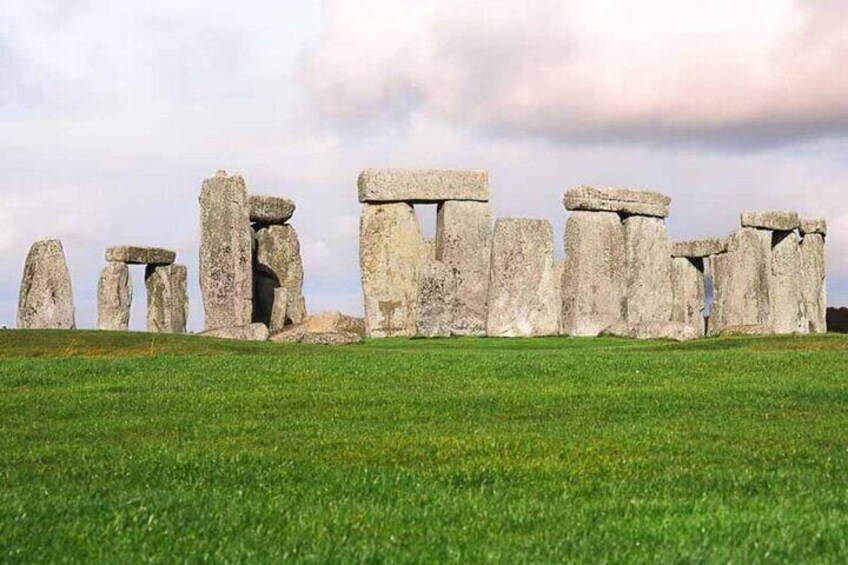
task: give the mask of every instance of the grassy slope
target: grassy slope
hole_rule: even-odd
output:
[[[267,561],[285,557],[317,561],[542,561],[564,560],[847,561],[848,553],[848,340],[841,337],[720,339],[679,345],[599,339],[377,341],[343,348],[234,343],[199,338],[81,332],[0,332],[0,561],[191,560]]]

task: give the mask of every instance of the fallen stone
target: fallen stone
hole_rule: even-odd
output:
[[[495,225],[492,247],[487,328],[487,335],[495,337],[542,336],[558,334],[561,305],[553,254],[553,234],[550,222],[543,220],[521,219],[499,219]]]
[[[800,228],[800,219],[797,212],[787,211],[767,211],[765,212],[743,212],[741,216],[741,226],[753,228],[780,231],[791,231]]]
[[[299,343],[307,333],[307,329],[305,323],[296,324],[287,326],[282,330],[275,332],[270,335],[270,341],[278,343]]]
[[[629,216],[623,220],[625,239],[626,273],[627,286],[626,291],[626,319],[629,324],[636,324],[642,322],[670,322],[672,313],[673,291],[671,282],[671,254],[670,245],[666,235],[665,221],[661,218],[642,216]]]
[[[200,219],[201,231],[199,275],[204,307],[206,328],[222,328],[245,326],[252,321],[253,299],[252,243],[247,192],[244,180],[239,176],[227,176],[226,172],[220,170],[215,177],[203,181],[200,197]]]
[[[98,301],[98,307],[97,326],[99,330],[126,331],[129,325],[132,297],[132,284],[127,264],[122,262],[109,262],[105,268],[101,271],[97,289]]]
[[[272,334],[276,332],[284,329],[288,321],[287,316],[288,301],[286,288],[281,287],[274,288],[273,303],[269,319],[269,330]],[[259,301],[254,299],[254,308]]]
[[[830,327],[827,316],[826,280],[825,259],[825,236],[819,233],[808,232],[801,241],[800,248],[800,258],[801,270],[799,282],[805,318],[809,332],[818,334],[828,332]]]
[[[278,224],[284,224],[290,220],[296,208],[295,203],[288,199],[273,196],[251,195],[249,199],[250,214],[249,212],[250,221],[263,225]]]
[[[456,271],[452,268],[439,261],[429,261],[420,268],[419,279],[417,315],[417,335],[424,337],[450,336],[457,302],[457,280]]]
[[[105,253],[106,261],[113,262],[120,262],[128,264],[148,264],[165,265],[172,264],[176,258],[176,252],[162,248],[134,246],[114,246],[107,248]]]
[[[800,224],[800,231],[802,235],[813,234],[819,234],[825,236],[827,235],[827,224],[825,219],[821,218],[814,218],[810,219],[801,219]]]
[[[673,241],[671,244],[671,251],[672,257],[679,258],[704,258],[721,253],[727,252],[727,239],[707,238],[685,241]]]
[[[147,293],[147,331],[155,333],[185,333],[189,309],[189,303],[187,291],[187,270],[185,266],[176,264],[169,265],[147,265],[145,273],[145,281]]]
[[[562,333],[574,336],[596,336],[605,328],[624,320],[626,279],[624,231],[618,214],[611,212],[596,212],[574,211],[567,218],[564,240],[566,252],[566,257],[561,285],[562,304]]]
[[[676,257],[672,261],[672,287],[673,293],[672,322],[688,325],[697,330],[698,335],[704,335],[705,329],[704,315],[705,311],[705,267],[703,258]]]
[[[628,324],[624,322],[620,322],[605,329],[601,332],[602,336],[622,337],[643,340],[661,339],[679,341],[688,341],[700,338],[702,333],[690,324],[673,322],[642,322],[634,324]]]
[[[337,333],[339,332],[365,335],[365,323],[364,318],[355,317],[344,314],[338,311],[328,311],[308,316],[305,321],[304,325],[308,333]]]
[[[301,323],[306,315],[305,300],[303,296],[303,287],[304,273],[299,240],[296,230],[292,225],[272,225],[256,230],[256,243],[255,276],[270,281],[265,287],[257,285],[255,299],[258,311],[267,313],[255,318],[256,322],[270,322],[270,315],[275,299],[275,289],[279,287],[286,289],[286,323]]]
[[[801,267],[800,246],[795,231],[774,232],[772,240],[771,274],[769,286],[771,332],[779,334],[808,333],[808,326],[804,314],[804,305],[801,293]]]
[[[252,323],[247,325],[219,328],[204,331],[197,335],[224,339],[250,341],[265,341],[269,339],[269,332],[267,326],[261,323]]]
[[[439,205],[437,216],[435,259],[456,270],[456,303],[451,324],[451,333],[455,335],[485,335],[486,329],[492,230],[492,217],[489,203],[449,201]]]
[[[56,240],[44,240],[33,243],[26,259],[20,289],[17,316],[17,328],[22,329],[75,329],[74,305],[70,274],[68,270],[61,241]]]
[[[576,211],[614,212],[623,214],[651,216],[665,218],[669,213],[671,198],[656,192],[640,190],[617,188],[597,188],[586,186],[581,186],[565,192],[563,204],[567,210]]]
[[[723,328],[719,333],[720,337],[741,336],[753,336],[768,335],[772,332],[770,326],[754,324],[750,325],[734,325]]]
[[[485,171],[398,170],[394,169],[367,169],[360,174],[358,181],[359,201],[365,203],[397,202],[418,203],[434,203],[449,200],[489,201],[488,176]]]
[[[299,343],[317,345],[347,345],[359,343],[363,340],[363,336],[359,334],[348,332],[327,332],[323,333],[305,333]]]

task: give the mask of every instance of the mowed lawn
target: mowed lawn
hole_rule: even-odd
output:
[[[312,562],[504,562],[848,562],[848,339],[842,336],[714,339],[684,344],[603,339],[498,340],[494,339],[387,340],[337,348],[263,343],[235,343],[197,337],[118,333],[1,331],[0,336],[0,562],[264,562],[285,560]]]

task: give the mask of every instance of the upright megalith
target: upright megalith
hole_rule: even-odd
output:
[[[424,263],[420,269],[419,276],[417,315],[417,335],[425,337],[450,336],[452,332],[457,299],[457,273],[455,269],[439,261],[429,260]]]
[[[256,279],[254,322],[260,322],[270,326],[270,320],[276,296],[284,296],[287,302],[285,308],[286,323],[300,323],[306,316],[306,308],[303,293],[304,270],[299,239],[295,228],[287,224],[282,225],[271,225],[257,229],[255,233],[256,245],[256,255],[254,263],[254,275]],[[282,288],[286,291],[284,295],[275,295],[276,288]]]
[[[99,330],[127,330],[129,325],[132,296],[132,285],[128,265],[122,262],[110,261],[105,268],[101,271],[97,289],[98,305],[97,326]]]
[[[671,320],[673,295],[671,276],[671,247],[666,235],[665,219],[658,217],[632,215],[625,218],[623,222],[625,239],[626,275],[626,319],[629,324],[645,322],[667,322]]]
[[[705,289],[705,259],[698,257],[673,257],[672,262],[671,278],[673,296],[671,321],[688,325],[695,329],[698,335],[704,335]]]
[[[521,219],[500,219],[495,223],[491,254],[487,335],[498,337],[535,336],[554,335],[559,333],[559,319],[562,312],[553,253],[553,234],[550,222],[543,220]]]
[[[34,243],[31,247],[25,262],[19,296],[17,315],[17,326],[21,329],[75,329],[74,305],[71,280],[61,242],[57,240],[42,240]]]
[[[145,282],[147,293],[147,331],[155,333],[185,333],[189,306],[187,290],[187,271],[184,266],[176,264],[163,265],[149,264],[145,270]]]
[[[253,286],[252,271],[252,241],[250,229],[250,207],[245,181],[239,176],[228,176],[225,171],[219,171],[215,177],[203,181],[199,200],[201,233],[200,252],[200,281],[205,313],[205,325],[206,329],[247,325],[251,323]]]
[[[800,244],[794,231],[772,231],[771,272],[769,284],[770,318],[772,332],[778,334],[807,333],[809,328],[805,318],[804,304],[801,292],[801,265]]]
[[[799,247],[801,269],[800,280],[801,295],[807,329],[811,333],[825,333],[827,329],[827,316],[825,256],[825,240],[827,229],[825,220],[821,219],[801,220],[801,233],[803,238]]]

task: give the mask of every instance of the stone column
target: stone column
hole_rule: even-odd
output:
[[[801,274],[800,278],[802,299],[804,307],[805,318],[808,325],[808,331],[812,333],[825,333],[827,329],[826,315],[827,307],[826,293],[825,242],[827,227],[825,220],[821,219],[801,220],[801,231],[803,238],[800,245]]]
[[[187,271],[185,267],[177,264],[163,265],[151,265],[146,266],[145,273],[145,282],[147,293],[147,332],[162,333],[185,333],[189,307],[187,291]]]
[[[17,328],[22,329],[75,329],[75,321],[73,296],[70,276],[61,242],[57,240],[42,240],[34,243],[30,249],[26,259],[20,289],[17,316]]]
[[[772,239],[771,273],[769,291],[771,324],[772,332],[778,334],[808,333],[808,325],[805,318],[804,305],[801,293],[801,261],[799,241],[794,231],[774,231]]]
[[[663,218],[643,216],[628,216],[623,221],[627,270],[626,277],[626,317],[628,324],[636,324],[646,322],[667,322],[671,320],[673,295],[671,280],[671,247],[666,235],[665,222]]]
[[[255,321],[269,325],[274,302],[276,288],[284,288],[287,302],[285,310],[287,323],[300,323],[306,318],[306,308],[303,293],[304,272],[298,235],[293,225],[270,225],[256,230],[256,257],[254,267],[257,273],[256,299],[257,304]]]
[[[97,326],[99,330],[128,330],[132,298],[132,285],[128,265],[122,262],[110,261],[101,272],[97,287],[98,305],[98,317]]]

